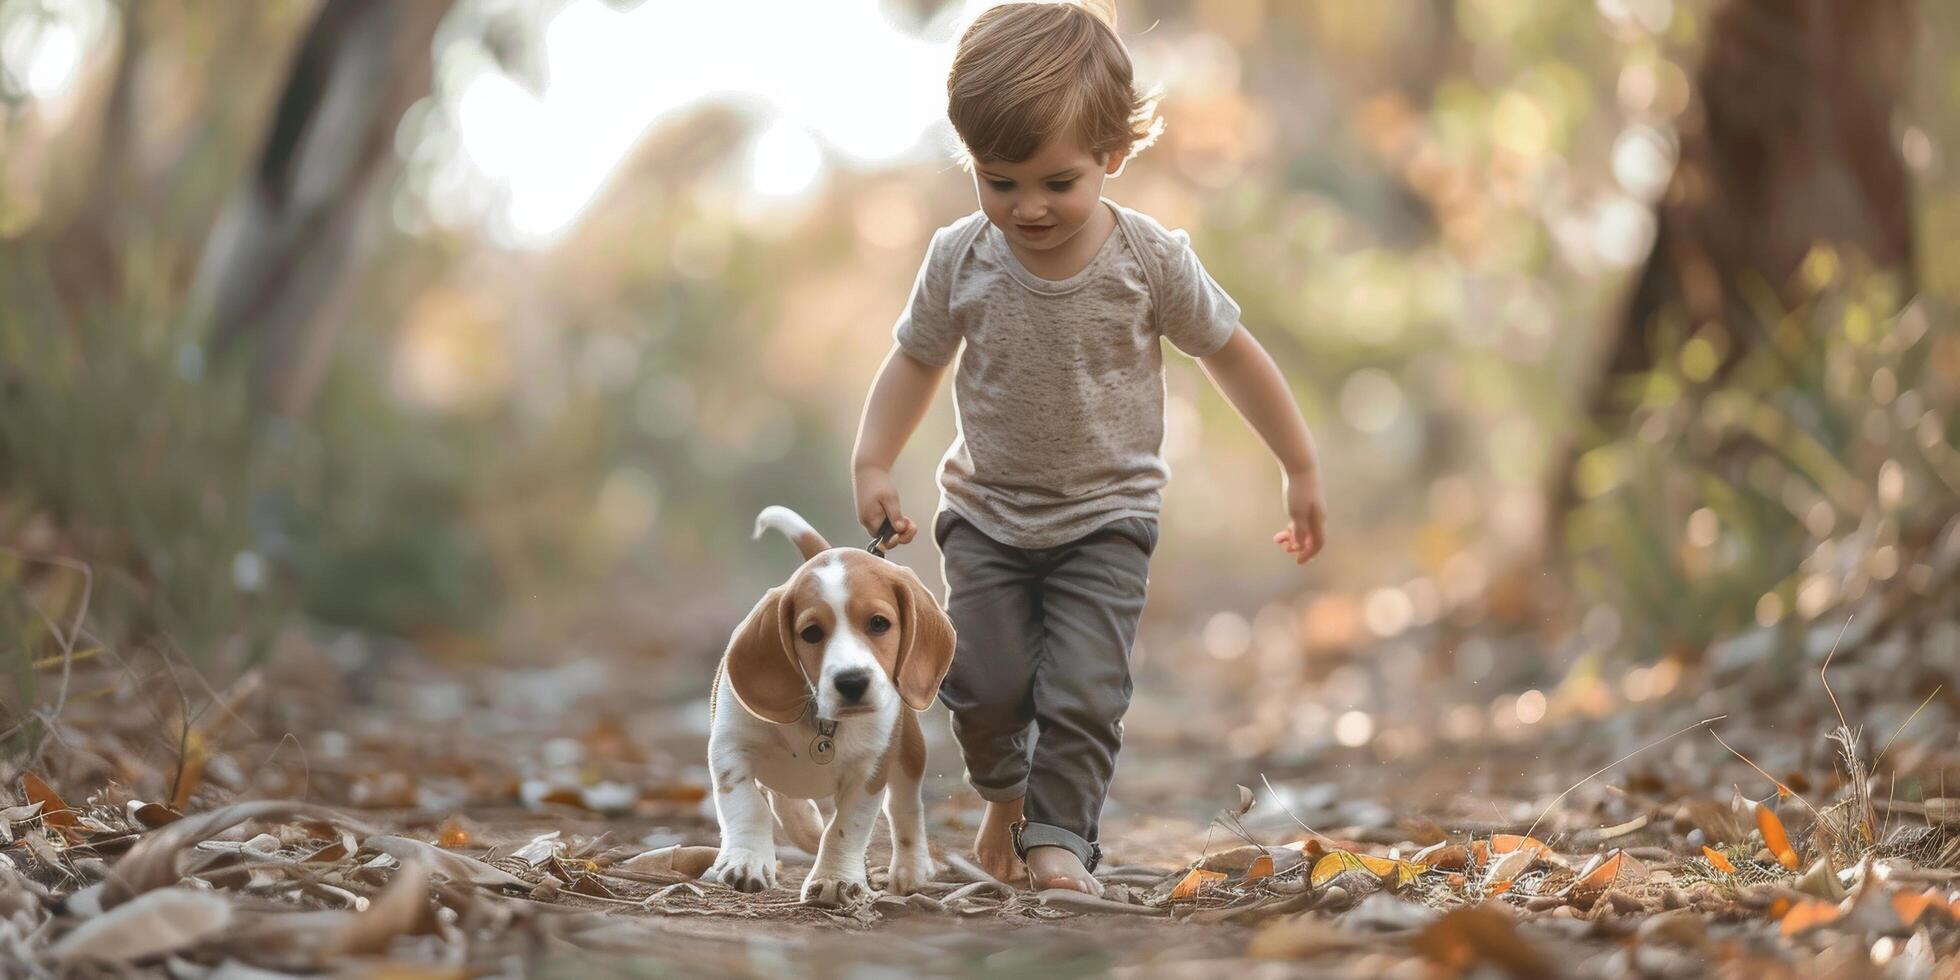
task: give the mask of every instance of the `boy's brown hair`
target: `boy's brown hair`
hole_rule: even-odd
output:
[[[1114,29],[1115,16],[1113,0],[1086,0],[1082,2],[1024,2],[1003,4],[983,12],[962,35],[948,79],[948,115],[972,162],[994,160],[1017,163],[1030,158],[1050,136],[1072,132],[1099,160],[1114,152],[1136,153],[1153,142],[1163,127],[1154,99],[1135,90],[1130,56]]]

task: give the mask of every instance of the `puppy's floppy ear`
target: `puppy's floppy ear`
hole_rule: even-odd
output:
[[[930,706],[954,657],[956,633],[949,619],[931,594],[912,570],[899,565],[895,581],[902,631],[893,680],[901,698],[912,710],[924,710]]]
[[[805,683],[793,660],[794,649],[789,630],[795,613],[786,586],[770,590],[735,630],[725,656],[731,687],[742,707],[758,718],[777,724],[790,724],[805,715],[808,697]]]

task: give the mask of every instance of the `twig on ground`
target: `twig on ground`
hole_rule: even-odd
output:
[[[1608,764],[1579,781],[1553,799],[1528,828],[1523,836],[1530,838],[1540,822],[1569,794],[1600,775],[1637,755],[1687,732],[1725,719],[1727,715],[1709,718],[1685,727],[1668,735],[1645,744]]]

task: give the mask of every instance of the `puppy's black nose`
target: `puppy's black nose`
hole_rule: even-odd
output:
[[[835,677],[833,682],[836,689],[847,701],[854,702],[859,701],[870,685],[871,678],[868,670],[856,669],[839,672]]]

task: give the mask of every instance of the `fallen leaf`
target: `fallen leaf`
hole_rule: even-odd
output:
[[[175,882],[180,877],[174,865],[179,851],[248,820],[259,819],[308,817],[360,828],[361,824],[324,807],[290,801],[271,800],[239,803],[172,823],[139,841],[111,868],[102,900],[103,909],[108,909],[138,895]]]
[[[1173,890],[1168,898],[1173,902],[1193,900],[1208,883],[1223,882],[1227,877],[1224,873],[1209,871],[1199,868],[1192,868]]]
[[[1780,916],[1780,931],[1785,937],[1794,936],[1809,929],[1839,921],[1843,913],[1837,903],[1809,899],[1794,904]]]
[[[128,805],[128,814],[131,820],[150,830],[184,819],[182,813],[166,805],[159,803],[149,803],[133,800]]]
[[[1441,842],[1423,848],[1409,858],[1413,863],[1440,870],[1459,871],[1467,867],[1471,856],[1470,848],[1464,845]]]
[[[1262,854],[1253,861],[1246,871],[1244,877],[1244,882],[1250,882],[1271,876],[1274,872],[1274,862],[1271,854]]]
[[[383,891],[362,911],[355,914],[343,929],[338,931],[320,949],[321,960],[349,954],[383,953],[396,936],[426,931],[430,922],[430,865],[420,857],[412,856],[401,860],[401,866]]]
[[[1489,964],[1515,977],[1536,978],[1563,974],[1551,959],[1527,942],[1517,933],[1512,916],[1497,903],[1459,908],[1447,913],[1416,936],[1412,944],[1417,953],[1459,975],[1480,964]]]
[[[1781,820],[1765,803],[1760,802],[1755,805],[1755,816],[1757,825],[1762,834],[1767,848],[1775,858],[1779,864],[1790,870],[1798,870],[1799,860],[1791,845]]]
[[[1345,874],[1362,873],[1392,889],[1398,889],[1408,884],[1427,870],[1424,866],[1408,861],[1390,859],[1343,850],[1332,850],[1320,858],[1313,866],[1309,878],[1312,887],[1318,889],[1326,886]]]
[[[472,839],[471,834],[459,817],[452,815],[438,827],[438,846],[448,849],[456,849],[470,846]]]
[[[1521,850],[1528,852],[1539,858],[1548,857],[1552,852],[1548,845],[1530,836],[1503,834],[1494,834],[1490,840],[1489,851],[1494,856]]]
[[[429,861],[435,871],[453,880],[494,887],[532,888],[531,884],[480,860],[438,848],[426,842],[410,838],[388,835],[375,835],[367,838],[363,845],[363,850],[376,850],[403,861],[419,856]]]
[[[1898,893],[1891,896],[1892,905],[1900,920],[1908,928],[1914,928],[1928,911],[1936,911],[1953,920],[1960,920],[1960,908],[1937,891],[1930,889],[1922,893]]]
[[[43,808],[43,803],[36,802],[29,804],[0,809],[0,844],[10,844],[14,839],[11,826],[14,822],[24,821],[35,817]]]
[[[1727,857],[1720,852],[1704,845],[1702,849],[1705,858],[1709,864],[1717,870],[1727,874],[1736,874],[1736,869]]]
[[[50,787],[32,772],[23,772],[21,776],[21,786],[28,803],[41,805],[40,815],[44,826],[55,829],[72,841],[80,840],[80,823],[74,810]]]
[[[1567,890],[1574,895],[1588,895],[1600,893],[1613,884],[1618,877],[1625,862],[1625,852],[1617,849],[1603,859],[1596,856],[1573,882]]]
[[[697,878],[713,865],[718,856],[719,848],[711,846],[689,846],[673,845],[643,852],[614,866],[617,870],[638,874],[659,875],[679,874],[691,878]]]
[[[1240,783],[1237,787],[1239,794],[1239,803],[1233,812],[1235,816],[1242,817],[1252,809],[1256,801],[1253,791]]]
[[[149,892],[83,923],[49,947],[49,956],[62,961],[126,962],[145,959],[194,945],[224,930],[232,920],[232,907],[226,899],[212,892],[182,888],[167,888]]]
[[[1490,863],[1483,880],[1484,888],[1492,894],[1499,894],[1508,889],[1518,876],[1530,869],[1537,859],[1537,855],[1527,849],[1516,849],[1497,857]]]
[[[509,856],[535,867],[556,856],[562,851],[565,845],[561,840],[561,831],[552,831],[536,836]]]

